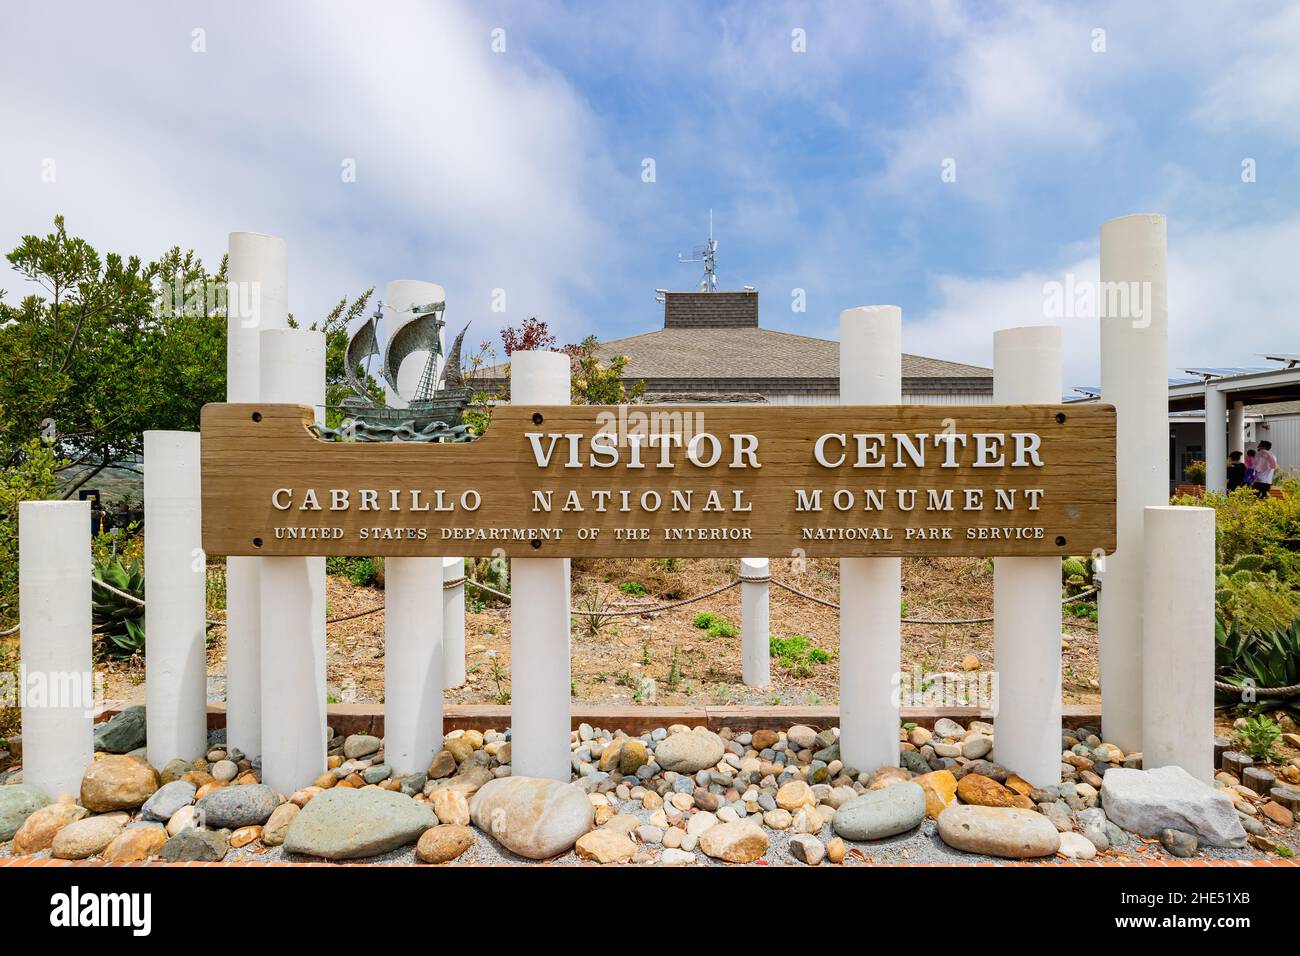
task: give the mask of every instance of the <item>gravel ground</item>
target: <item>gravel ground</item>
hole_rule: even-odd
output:
[[[917,830],[896,837],[868,843],[845,841],[849,850],[843,866],[867,865],[932,864],[969,865],[982,862],[1005,862],[996,858],[952,850],[939,839],[935,822],[927,818]],[[585,865],[573,852],[539,863],[513,854],[476,829],[476,842],[470,849],[446,866],[546,865],[551,866]],[[315,862],[314,858],[288,853],[281,847],[263,848],[255,844],[248,847],[230,850],[225,861],[279,862]],[[804,866],[792,858],[788,849],[792,830],[774,831],[764,827],[771,844],[763,859],[769,866]],[[1142,844],[1134,839],[1118,853],[1101,858],[1151,861],[1170,859],[1159,843]],[[1236,849],[1203,847],[1197,858],[1219,860],[1256,860],[1266,855],[1251,847]],[[374,864],[409,865],[418,864],[413,845],[355,862]],[[652,812],[642,807],[638,801],[626,801],[620,811],[648,823]],[[646,846],[638,862],[657,865],[663,848]],[[708,857],[696,849],[696,866],[729,866]],[[1289,845],[1300,852],[1300,830],[1286,836]],[[819,835],[823,842],[829,842],[835,835],[828,823]],[[2,844],[0,848],[0,857],[11,856],[10,844]],[[1054,865],[1063,861],[1053,858],[1042,861],[1042,865]],[[1136,852],[1137,846],[1144,846],[1144,852]],[[823,861],[822,867],[834,865]],[[47,850],[38,857],[49,856]]]

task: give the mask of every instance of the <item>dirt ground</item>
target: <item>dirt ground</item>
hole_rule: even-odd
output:
[[[736,705],[834,705],[838,698],[838,611],[772,585],[770,592],[770,617],[773,636],[803,635],[811,646],[827,653],[796,668],[771,659],[772,687],[760,691],[744,686],[741,673],[740,596],[738,587],[675,609],[615,617],[593,631],[578,613],[573,620],[571,664],[574,700],[581,704]],[[607,611],[651,608],[698,595],[736,580],[738,560],[574,560],[574,609],[595,606]],[[328,618],[342,619],[328,625],[327,670],[331,702],[383,702],[383,590],[356,586],[343,576],[331,575],[328,581]],[[986,559],[936,558],[903,561],[904,617],[928,620],[988,617],[992,612],[992,563]],[[483,600],[473,587],[467,587],[466,683],[445,693],[451,703],[507,703],[510,690],[510,615],[507,603]],[[960,671],[972,656],[985,671],[993,667],[993,629],[990,623],[960,625],[903,624],[903,670]],[[1063,618],[1062,671],[1063,700],[1067,705],[1100,702],[1097,627],[1091,620],[1066,614]],[[792,560],[771,561],[773,578],[823,600],[838,600],[838,561],[811,559],[796,567]],[[143,699],[144,661],[138,658],[97,660],[108,699]],[[209,699],[224,700],[225,630],[216,626],[210,630],[208,655]],[[208,576],[213,619],[224,618],[224,568],[214,563]],[[734,626],[735,636],[711,635],[694,624],[700,613],[712,614]],[[1217,736],[1233,737],[1232,715],[1220,710],[1214,723]],[[1278,742],[1279,763],[1300,756],[1300,749]],[[0,650],[16,660],[17,637],[0,639]],[[654,678],[654,699],[646,699],[644,677]]]
[[[593,632],[579,615],[574,618],[571,661],[575,700],[583,703],[730,704],[834,704],[838,688],[838,612],[772,585],[770,603],[771,630],[778,637],[802,635],[829,655],[826,661],[787,666],[772,658],[772,688],[759,691],[744,687],[741,673],[740,596],[738,587],[677,609],[612,618]],[[647,608],[692,597],[736,579],[737,560],[574,560],[574,609],[594,600],[605,611]],[[992,569],[988,560],[960,558],[905,559],[902,577],[906,618],[947,619],[987,617],[992,614]],[[504,702],[509,691],[510,613],[505,602],[483,603],[474,588],[466,587],[466,685],[447,692],[447,700],[458,703]],[[329,625],[327,669],[332,701],[382,702],[383,698],[383,610]],[[956,671],[972,655],[983,669],[992,669],[993,625],[903,625],[903,670]],[[1066,616],[1064,627],[1062,693],[1067,704],[1099,701],[1096,624],[1087,619]],[[791,560],[772,560],[772,577],[826,601],[838,600],[838,561],[808,559],[797,569]],[[332,619],[383,606],[382,590],[355,586],[341,576],[329,577],[327,614]],[[104,662],[108,697],[138,697],[143,662]],[[210,695],[222,697],[225,656],[224,630],[212,629],[208,657]],[[736,636],[710,636],[694,622],[700,613],[714,614],[735,626]],[[641,677],[654,678],[654,701],[647,700]],[[627,595],[618,585],[634,591],[644,588],[646,595]]]

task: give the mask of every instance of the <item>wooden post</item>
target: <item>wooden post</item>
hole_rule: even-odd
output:
[[[1270,772],[1260,767],[1251,767],[1245,768],[1242,779],[1244,785],[1258,794],[1265,795],[1272,789],[1277,781],[1275,776]]]
[[[1229,751],[1222,754],[1221,765],[1223,771],[1242,779],[1247,768],[1253,766],[1253,758],[1239,752]]]
[[[1289,810],[1294,814],[1300,815],[1300,790],[1284,786],[1272,787],[1268,792],[1269,797]]]
[[[1230,750],[1236,742],[1230,738],[1216,736],[1214,739],[1214,765],[1216,769],[1222,769],[1222,760],[1224,753]]]

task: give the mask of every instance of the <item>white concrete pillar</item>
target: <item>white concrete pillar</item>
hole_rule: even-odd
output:
[[[1061,718],[1061,560],[1057,557],[999,557],[994,559],[994,631],[997,683],[995,752],[996,760],[1037,787],[1060,784]],[[1061,350],[1062,334],[1059,326],[1036,326],[1000,330],[994,334],[994,404],[1059,403],[1062,393]]]
[[[466,679],[465,654],[465,560],[461,558],[442,558],[443,587],[442,591],[443,647],[443,686],[448,689],[462,686]]]
[[[283,239],[254,233],[236,232],[229,235],[228,276],[227,402],[258,402],[260,389],[260,331],[287,327],[287,247]],[[233,555],[227,559],[226,668],[227,741],[250,755],[261,754],[260,558]]]
[[[571,775],[570,752],[570,561],[557,558],[514,558],[511,563],[511,693],[512,771],[515,775],[569,780]],[[524,406],[567,405],[570,401],[570,359],[566,354],[547,351],[519,351],[511,356],[511,404]]]
[[[1145,575],[1143,655],[1143,768],[1176,765],[1209,784],[1214,774],[1215,539],[1215,511],[1208,508],[1157,506],[1145,509]]]
[[[384,335],[387,340],[399,329],[414,318],[413,308],[445,300],[445,289],[438,284],[420,280],[400,279],[390,281],[386,286],[384,296]],[[445,594],[442,604],[440,631],[437,638],[444,649],[444,660],[439,669],[447,686],[459,686],[465,682],[463,631],[463,588],[460,592],[461,621],[457,627],[448,628],[451,613]],[[406,408],[408,403],[402,394],[412,395],[417,388],[429,355],[428,351],[420,350],[409,355],[397,374],[400,392],[384,382],[386,402],[393,408]],[[386,642],[386,671],[391,668],[394,672],[408,668],[420,672],[423,656],[421,648],[403,641],[392,643]],[[411,558],[389,557],[385,561],[386,574],[404,575],[400,565]],[[405,599],[388,592],[385,596],[386,613],[394,612],[409,619],[411,614],[395,607],[395,602]],[[426,587],[440,589],[445,579],[445,571],[439,569]],[[445,357],[445,328],[442,333],[442,346]],[[440,374],[445,360],[441,359],[436,370]],[[458,664],[452,660],[458,649],[460,655]],[[433,634],[426,634],[425,640],[435,639]]]
[[[384,327],[382,333],[386,342],[400,328],[414,318],[411,308],[445,300],[445,289],[439,284],[420,280],[400,279],[390,281],[385,288],[383,303]],[[403,395],[412,395],[416,390],[428,358],[428,351],[421,350],[410,353],[397,373],[400,393],[384,382],[385,398],[390,407],[407,408],[407,402]],[[445,329],[442,335],[443,354],[446,350]]]
[[[1225,419],[1227,412],[1227,395],[1212,384],[1207,384],[1205,394],[1205,408],[1204,449],[1206,468],[1206,488],[1208,492],[1226,493],[1227,437]]]
[[[385,562],[385,587],[384,754],[395,775],[413,774],[428,767],[443,741],[443,604],[441,587],[429,587],[429,581],[441,578],[441,558],[409,557]]]
[[[285,794],[309,784],[326,769],[325,557],[266,557],[261,559],[261,669],[269,679],[262,682],[262,781]],[[325,344],[322,332],[299,329],[265,330],[261,342],[261,402],[266,403],[298,403],[314,406],[317,422],[323,421],[325,396]]]
[[[840,562],[840,752],[845,765],[867,773],[883,765],[899,765],[899,716],[896,681],[900,670],[901,559],[887,558],[843,558]],[[893,405],[901,403],[901,309],[895,306],[875,306],[846,309],[840,312],[840,404]]]
[[[92,664],[90,509],[89,501],[21,501],[19,505],[20,689],[22,693],[23,782],[55,800],[61,797],[78,798],[82,776],[93,757],[94,674]]]
[[[771,685],[770,668],[770,595],[769,591],[770,563],[768,558],[742,558],[740,564],[742,618],[741,628],[742,642],[742,672],[745,685],[751,687],[767,687]]]
[[[1139,214],[1108,221],[1101,226],[1100,266],[1101,398],[1117,410],[1117,549],[1105,559],[1104,582],[1100,598],[1100,667],[1103,702],[1103,738],[1130,752],[1142,750],[1143,509],[1169,503],[1168,332],[1165,217],[1157,214]],[[1128,309],[1116,307],[1127,300]]]
[[[1236,451],[1245,452],[1246,431],[1245,424],[1245,406],[1243,401],[1234,400],[1229,403],[1228,452]]]
[[[146,634],[146,689],[147,754],[150,763],[159,769],[175,758],[190,760],[202,757],[207,750],[206,697],[206,559],[201,547],[200,438],[198,432],[170,431],[144,431],[144,557],[148,594],[145,610]]]

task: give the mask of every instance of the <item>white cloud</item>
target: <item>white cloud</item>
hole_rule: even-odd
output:
[[[1100,71],[1104,64],[1090,48],[1091,28],[1086,21],[1053,7],[1034,5],[1013,9],[1005,20],[966,20],[945,5],[939,5],[932,23],[935,67],[914,97],[913,122],[887,135],[888,161],[879,183],[890,190],[910,192],[939,183],[941,163],[949,157],[956,160],[958,190],[981,201],[994,201],[1014,187],[1016,170],[1044,162],[1045,154],[1094,148],[1107,137],[1107,124],[1083,100],[1087,77]]]
[[[1248,129],[1283,137],[1292,142],[1300,142],[1300,70],[1296,67],[1300,48],[1300,6],[1292,4],[1281,9],[1274,15],[1251,21],[1240,9],[1235,12],[1234,25],[1241,31],[1224,33],[1223,41],[1232,51],[1231,60],[1220,69],[1204,91],[1195,113],[1195,118],[1213,131]]]
[[[507,35],[507,53],[490,51],[490,24],[460,5],[238,4],[199,11],[162,3],[133,7],[128,21],[117,8],[50,3],[8,12],[0,125],[7,132],[0,173],[7,185],[0,234],[9,243],[25,232],[46,232],[56,211],[67,214],[70,229],[103,248],[154,256],[173,243],[194,246],[215,266],[230,231],[245,229],[283,235],[290,249],[290,309],[312,319],[339,297],[398,277],[431,279],[447,286],[449,319],[472,319],[484,337],[534,311],[577,331],[573,300],[599,280],[606,230],[595,196],[611,174],[587,107],[563,79],[531,55],[522,37]],[[509,312],[503,315],[488,310],[492,289],[505,288]],[[41,161],[55,158],[58,177],[53,185],[40,182]],[[191,53],[191,30],[205,29],[207,53]],[[357,182],[341,181],[342,162],[356,160]],[[20,284],[9,275],[0,283],[16,296]]]
[[[1300,350],[1294,314],[1300,298],[1300,273],[1293,266],[1294,250],[1300,246],[1300,215],[1272,223],[1183,229],[1171,222],[1168,273],[1170,374],[1175,377],[1191,366],[1265,366],[1260,354]],[[1022,325],[1059,324],[1063,327],[1064,387],[1099,384],[1099,332],[1096,314],[1059,318],[1046,313],[1044,287],[1046,283],[1095,283],[1100,278],[1095,239],[1089,254],[1076,257],[1081,244],[1062,249],[1060,270],[1036,270],[1003,277],[936,276],[932,282],[938,303],[918,316],[905,315],[904,344],[905,351],[991,365],[993,332],[999,329]]]

